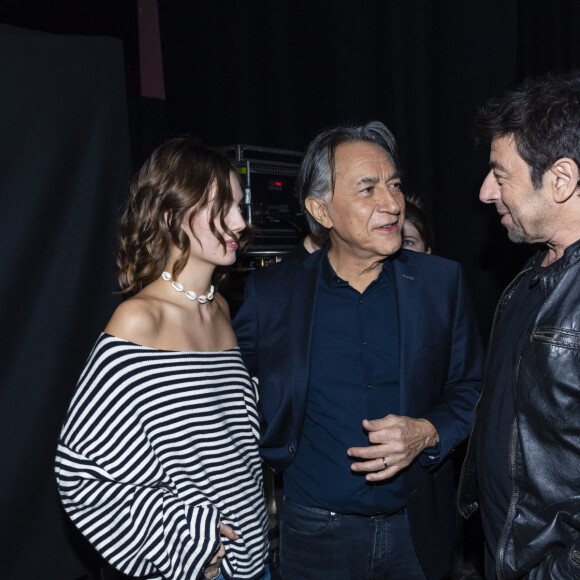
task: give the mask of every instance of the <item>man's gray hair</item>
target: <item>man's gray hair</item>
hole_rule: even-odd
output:
[[[368,142],[376,144],[383,149],[397,170],[396,140],[390,130],[382,123],[378,121],[373,121],[364,125],[358,126],[341,126],[327,130],[317,136],[308,146],[297,177],[296,189],[302,208],[306,213],[310,230],[316,235],[327,235],[329,230],[320,224],[305,208],[305,200],[309,197],[322,199],[329,201],[334,193],[335,181],[335,151],[339,144],[353,142]]]

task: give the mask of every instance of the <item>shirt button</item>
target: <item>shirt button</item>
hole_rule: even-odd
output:
[[[289,452],[292,454],[294,454],[295,450],[295,448],[293,444],[289,444],[288,447]]]
[[[362,346],[365,347],[366,347],[367,343],[366,341],[362,341]]]
[[[359,304],[362,304],[363,303],[363,299],[361,298],[359,298]]]
[[[372,389],[372,385],[368,384],[367,387],[367,389]]]

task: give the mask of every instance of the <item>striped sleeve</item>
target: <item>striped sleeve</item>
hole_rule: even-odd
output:
[[[140,412],[134,390],[139,381],[129,381],[136,373],[122,351],[103,347],[101,342],[96,345],[80,380],[61,434],[56,456],[56,477],[64,509],[77,527],[107,561],[124,574],[131,576],[149,575],[154,578],[197,579],[219,546],[220,511],[200,494],[198,504],[192,495],[186,501],[180,496],[150,443],[140,423]],[[151,368],[141,374],[146,377],[155,370]]]

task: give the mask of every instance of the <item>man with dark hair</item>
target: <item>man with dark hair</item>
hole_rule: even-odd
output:
[[[462,474],[459,509],[468,518],[479,506],[486,542],[486,578],[580,579],[580,275],[580,74],[528,80],[521,88],[489,103],[478,113],[478,135],[491,143],[490,170],[481,187],[480,201],[494,204],[511,241],[543,245],[511,283],[499,301],[492,329],[485,374],[485,382]]]
[[[245,300],[234,322],[240,348],[251,374],[259,378],[262,456],[273,469],[284,474],[285,501],[281,520],[280,555],[283,580],[329,579],[438,579],[447,574],[452,566],[455,518],[451,451],[468,435],[480,386],[481,347],[459,265],[430,255],[400,251],[404,205],[393,134],[382,124],[376,121],[360,127],[339,127],[320,134],[309,146],[299,172],[297,184],[313,233],[330,235],[328,245],[315,253],[258,271],[247,282]]]

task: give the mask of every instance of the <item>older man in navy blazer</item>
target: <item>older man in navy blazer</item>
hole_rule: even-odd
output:
[[[280,554],[282,579],[435,579],[444,577],[452,567],[455,513],[451,452],[469,433],[480,388],[482,358],[480,340],[459,265],[436,256],[400,251],[404,208],[394,137],[382,123],[372,122],[360,127],[339,127],[320,134],[309,146],[296,182],[313,234],[329,233],[329,245],[305,258],[292,260],[256,272],[247,282],[245,300],[233,324],[249,372],[259,380],[262,455],[273,470],[284,473],[284,504],[281,520]]]

